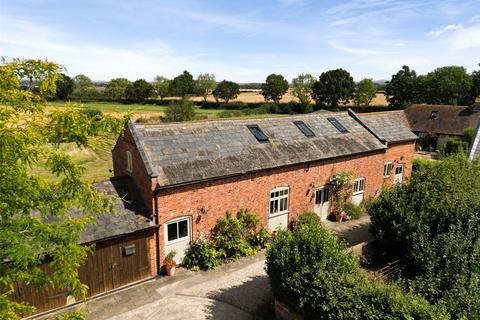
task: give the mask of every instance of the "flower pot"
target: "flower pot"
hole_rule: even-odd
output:
[[[175,274],[176,268],[177,267],[173,266],[169,268],[167,267],[166,269],[168,277],[169,276],[174,276]]]

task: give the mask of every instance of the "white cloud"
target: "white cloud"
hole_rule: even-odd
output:
[[[347,46],[342,44],[338,41],[334,40],[330,40],[332,41],[329,41],[330,46],[331,46],[336,49],[341,51],[353,54],[368,55],[383,55],[392,53],[392,52],[370,49],[353,46]]]
[[[452,24],[445,26],[438,29],[432,30],[426,34],[429,36],[438,36],[447,32],[450,31],[458,30],[463,28],[464,27],[460,24]]]
[[[454,32],[451,36],[449,41],[452,49],[457,50],[467,49],[474,48],[480,48],[480,24],[473,26],[459,29]]]

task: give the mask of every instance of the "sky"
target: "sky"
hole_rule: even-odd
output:
[[[240,0],[209,1],[99,0],[0,0],[0,56],[9,59],[13,57],[47,59],[62,64],[70,76],[82,73],[97,81],[105,81],[117,77],[152,80],[157,74],[172,78],[187,69],[195,76],[206,72],[215,74],[218,81],[226,79],[238,82],[262,82],[269,73],[279,73],[289,80],[301,73],[310,73],[316,77],[326,70],[341,68],[348,70],[357,81],[363,78],[388,79],[405,64],[422,74],[440,66],[461,65],[472,71],[479,68],[480,58],[480,0],[447,1],[443,0],[351,0],[341,1],[319,0]]]

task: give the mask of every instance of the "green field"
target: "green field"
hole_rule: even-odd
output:
[[[60,148],[73,158],[74,163],[85,167],[84,179],[89,182],[95,182],[105,180],[113,176],[113,172],[109,172],[113,169],[111,152],[117,139],[93,138],[91,142],[90,146],[86,148],[80,148],[76,145],[72,143],[62,144]],[[141,116],[146,118],[151,117],[157,117],[166,110],[167,106],[165,105],[108,103],[104,102],[81,103],[78,105],[82,108],[98,109],[106,113],[124,113],[130,111],[135,119]],[[221,109],[202,109],[199,107],[195,107],[196,114],[207,115],[209,119],[219,118],[218,114],[227,110]],[[38,166],[32,169],[35,173],[54,181],[59,178],[49,173],[45,168]],[[48,108],[62,108],[66,102],[48,102]],[[282,116],[277,114],[263,114],[259,115],[243,116],[239,118],[277,116]]]

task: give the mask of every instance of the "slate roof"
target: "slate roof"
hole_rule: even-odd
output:
[[[91,226],[82,236],[82,243],[86,243],[130,233],[150,228],[154,226],[153,222],[146,218],[149,214],[147,209],[141,201],[137,200],[136,201],[128,200],[129,196],[129,178],[112,178],[112,179],[93,184],[102,193],[114,197],[114,212],[100,218],[97,222],[95,226]]]
[[[410,129],[408,121],[403,110],[397,111],[376,112],[368,113],[361,113],[357,114],[368,126],[370,128],[380,137],[388,142],[399,142],[416,140],[418,138]]]
[[[472,160],[480,159],[480,120],[479,123],[477,127],[476,134],[473,141],[471,148],[469,152],[469,158]]]
[[[415,104],[408,107],[405,111],[405,113],[409,122],[411,130],[415,132],[421,132],[450,135],[463,135],[464,130],[470,127],[475,127],[480,119],[480,109],[477,105],[469,106],[435,105]],[[431,117],[433,111],[437,111],[439,115],[435,118]]]
[[[160,187],[187,183],[263,170],[295,164],[369,152],[387,148],[379,140],[346,112],[319,112],[310,114],[281,117],[232,120],[222,120],[165,124],[140,124],[130,122],[128,125],[149,173],[152,177],[156,176]],[[268,142],[258,142],[246,125],[257,124],[269,138]],[[292,121],[304,121],[314,133],[315,137],[307,138]],[[331,117],[336,118],[350,132],[342,134],[327,120]]]

